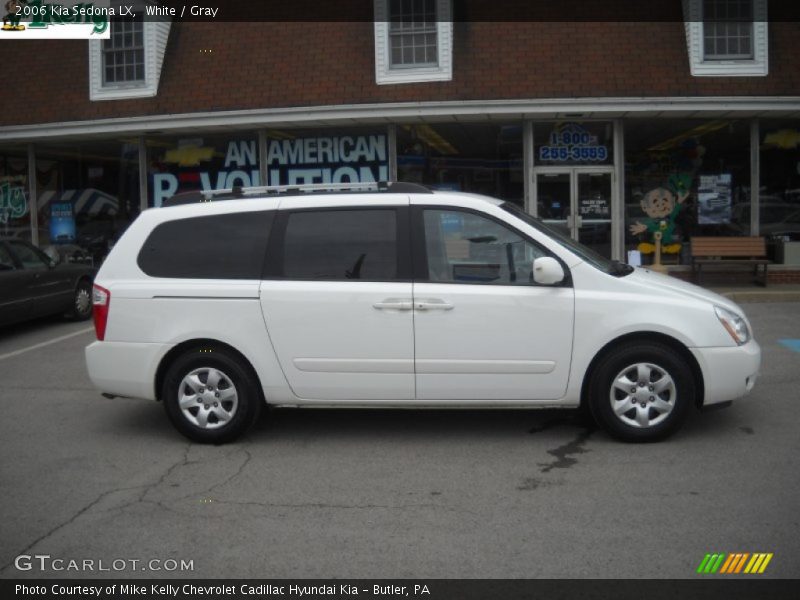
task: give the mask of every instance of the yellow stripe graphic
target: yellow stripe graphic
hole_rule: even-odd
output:
[[[758,553],[758,558],[755,563],[752,567],[750,571],[750,572],[754,574],[758,572],[758,569],[766,556],[766,554],[764,553]]]
[[[747,574],[751,573],[753,568],[757,562],[759,562],[761,555],[760,553],[754,553],[751,558],[744,570],[744,573]]]
[[[758,573],[760,574],[764,572],[767,566],[771,560],[773,556],[773,553],[768,553],[765,558],[759,569]]]

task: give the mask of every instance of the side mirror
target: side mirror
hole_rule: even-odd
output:
[[[49,260],[48,265],[49,268],[55,268],[61,261],[61,257],[59,253],[54,246],[49,246],[43,251],[47,256]]]
[[[533,276],[536,283],[543,285],[553,285],[564,281],[565,274],[562,267],[558,261],[551,257],[541,257],[534,260],[533,265]]]

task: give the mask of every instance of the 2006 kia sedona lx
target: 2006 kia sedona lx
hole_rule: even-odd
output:
[[[435,192],[410,184],[395,184],[381,190],[313,193],[268,188],[238,189],[226,193],[174,198],[172,206],[144,211],[114,247],[95,279],[93,298],[97,340],[85,349],[92,382],[106,395],[161,400],[174,427],[194,441],[221,443],[240,436],[266,405],[304,407],[588,407],[595,419],[613,435],[627,441],[655,441],[677,430],[690,408],[726,403],[751,391],[759,370],[761,352],[742,309],[724,297],[658,273],[607,260],[506,202],[466,193]]]

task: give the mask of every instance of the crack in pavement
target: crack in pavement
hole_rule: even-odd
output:
[[[166,509],[167,507],[156,501],[146,500],[146,497],[149,492],[158,487],[178,468],[192,464],[197,461],[189,461],[188,456],[193,444],[189,442],[184,449],[181,460],[169,466],[159,478],[156,482],[143,486],[138,486],[143,488],[142,492],[137,499],[110,510],[120,512],[136,504],[143,503],[147,503],[156,504]]]
[[[247,450],[243,448],[237,448],[235,452],[230,453],[224,458],[227,458],[239,452],[244,453],[245,457],[244,461],[239,466],[235,473],[234,473],[222,481],[219,482],[206,489],[181,496],[176,500],[183,500],[190,497],[209,494],[213,490],[221,488],[240,476],[252,459],[251,453]]]
[[[47,532],[36,539],[22,550],[18,552],[15,556],[25,554],[38,544],[74,522],[81,516],[86,513],[108,496],[115,493],[134,490],[141,488],[143,486],[135,486],[131,487],[118,488],[103,492],[94,500],[81,509],[66,521],[54,527]],[[8,569],[14,564],[12,559],[12,561],[0,567],[0,573]]]
[[[559,481],[549,481],[537,478],[525,478],[516,489],[520,491],[532,491],[544,487],[550,487],[563,485],[563,483]]]
[[[374,509],[397,510],[404,510],[418,508],[442,509],[447,511],[477,515],[474,511],[444,505],[428,503],[395,505],[371,504],[342,504],[320,503],[280,503],[248,501],[229,501],[214,501],[214,504],[244,506],[256,506],[266,508],[303,508],[320,509],[369,510]]]
[[[128,506],[141,502],[153,503],[150,501],[146,501],[145,497],[150,490],[158,486],[165,481],[172,471],[180,466],[190,464],[188,460],[188,454],[191,448],[191,443],[189,443],[184,450],[183,455],[180,461],[170,466],[155,483],[151,484],[127,487],[117,488],[105,491],[98,495],[95,499],[79,510],[68,519],[62,523],[54,527],[33,541],[14,556],[26,553],[38,544],[52,536],[59,531],[70,525],[101,502],[107,497],[118,492],[139,490],[143,490],[138,499],[114,510],[121,510]],[[0,573],[10,568],[13,564],[13,560],[5,565],[0,566]],[[170,510],[166,507],[162,507],[168,510]]]
[[[160,486],[179,468],[201,462],[188,460],[188,455],[192,446],[190,442],[184,451],[182,460],[170,466],[157,481],[144,487],[142,493],[136,498],[120,506],[111,508],[104,512],[122,512],[135,505],[146,504],[157,506],[171,513],[180,515],[185,513],[168,505],[165,500],[147,499],[149,493]],[[252,459],[251,452],[242,448],[238,448],[233,452],[229,453],[226,458],[240,452],[245,453],[245,458],[236,471],[225,479],[204,490],[194,492],[175,498],[170,502],[175,502],[195,497],[206,495],[212,490],[220,488],[241,475]]]

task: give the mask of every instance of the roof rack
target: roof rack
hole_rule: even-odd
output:
[[[431,189],[421,184],[405,182],[364,182],[362,183],[331,183],[244,187],[238,186],[231,188],[214,190],[185,192],[174,195],[163,202],[164,207],[233,199],[239,199],[256,195],[262,196],[269,195],[297,195],[309,193],[335,193],[348,191],[363,192],[402,193],[433,193]]]

